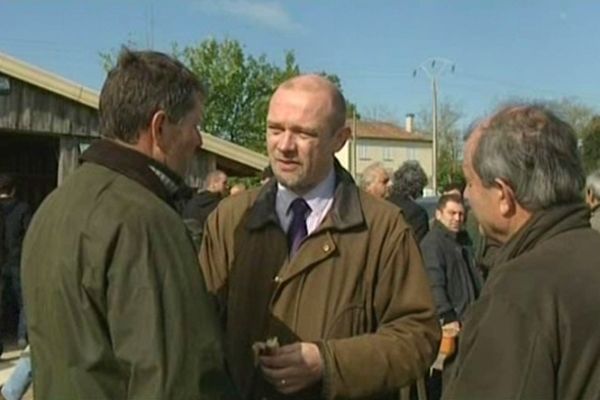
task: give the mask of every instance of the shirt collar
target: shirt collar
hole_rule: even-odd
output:
[[[335,189],[335,173],[333,167],[327,176],[327,177],[316,186],[304,195],[300,196],[280,183],[277,183],[277,199],[276,201],[278,213],[285,215],[288,213],[290,204],[297,198],[301,197],[305,199],[312,211],[319,210],[329,202],[333,197]]]

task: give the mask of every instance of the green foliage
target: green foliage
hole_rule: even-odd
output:
[[[182,52],[182,61],[208,85],[209,95],[206,104],[203,129],[207,132],[256,151],[265,152],[264,133],[266,129],[266,115],[270,96],[279,83],[300,73],[293,52],[286,52],[284,66],[280,67],[267,61],[263,54],[257,58],[250,55],[245,55],[244,50],[238,41],[227,39],[220,43],[214,39],[208,39],[195,46],[186,46]]]
[[[451,183],[465,182],[465,179],[462,168],[462,162],[446,147],[438,150],[437,179],[438,177],[437,184],[438,188],[443,188]]]
[[[438,130],[437,178],[437,184],[438,188],[442,188],[451,182],[464,181],[464,176],[462,170],[462,156],[463,142],[461,136],[461,132],[458,124],[463,115],[458,105],[449,101],[443,101],[438,104]],[[418,131],[432,135],[432,117],[430,108],[423,108],[417,115],[418,120],[416,126]]]
[[[600,168],[600,116],[594,116],[589,123],[583,130],[582,135],[583,136],[582,143],[582,156],[585,169],[586,169],[587,174]]]
[[[176,42],[172,44],[171,54],[189,67],[207,86],[209,95],[205,105],[203,130],[211,134],[258,152],[266,153],[265,143],[266,121],[269,99],[276,87],[285,80],[300,74],[300,68],[292,51],[285,52],[282,67],[267,60],[265,54],[257,57],[246,54],[242,45],[236,40],[226,39],[220,42],[215,39],[207,39],[197,44],[180,48]],[[99,53],[104,68],[108,70],[114,66],[116,61],[115,52]],[[321,72],[320,74],[328,78],[341,89],[341,81],[337,75]],[[348,116],[357,108],[352,103],[348,103]],[[131,42],[126,45],[132,49],[138,46]]]
[[[579,138],[583,138],[586,127],[590,124],[592,119],[594,116],[594,109],[574,99],[564,98],[557,101],[551,101],[543,103],[554,112],[560,118],[571,125]]]
[[[564,121],[571,125],[579,138],[583,138],[583,132],[586,127],[594,116],[595,112],[594,108],[582,103],[577,99],[565,97],[557,100],[551,100],[517,97],[511,97],[498,103],[490,113],[494,112],[503,105],[514,104],[538,104],[546,107]]]

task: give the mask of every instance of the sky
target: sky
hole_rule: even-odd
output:
[[[181,47],[196,44],[207,38],[236,39],[243,44],[247,53],[256,56],[264,53],[270,61],[282,66],[286,50],[293,50],[303,72],[326,71],[340,76],[344,93],[363,115],[403,121],[406,114],[422,112],[431,108],[431,82],[424,69],[430,70],[431,60],[438,59],[437,65],[454,65],[454,73],[449,67],[437,72],[440,101],[452,102],[464,114],[460,124],[465,125],[493,110],[498,103],[514,98],[549,100],[568,98],[596,109],[600,101],[600,2],[569,0],[363,0],[245,0],[93,1],[60,1],[0,0],[0,51],[98,91],[105,77],[98,53],[114,51],[127,42],[168,52],[175,41]]]

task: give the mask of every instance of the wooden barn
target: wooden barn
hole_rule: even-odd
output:
[[[0,171],[16,174],[19,194],[34,207],[38,206],[42,199],[59,184],[77,167],[80,154],[93,141],[99,138],[98,107],[99,94],[92,90],[6,55],[0,52]],[[231,176],[255,176],[269,163],[265,156],[205,133],[203,137],[203,149],[196,159],[187,179],[190,185],[199,186],[207,172],[219,168]]]

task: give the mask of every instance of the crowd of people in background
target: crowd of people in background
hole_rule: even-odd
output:
[[[362,170],[356,182],[334,157],[352,136],[346,122],[346,102],[340,90],[322,75],[300,75],[284,81],[273,93],[268,104],[266,142],[269,164],[256,188],[233,183],[224,171],[213,170],[192,196],[183,179],[189,163],[203,143],[199,130],[204,114],[206,88],[182,63],[160,52],[123,50],[101,89],[99,108],[101,137],[83,153],[81,167],[42,202],[30,224],[31,209],[16,197],[15,177],[0,174],[0,288],[11,286],[19,309],[18,345],[31,344],[17,377],[0,391],[6,399],[18,399],[33,377],[35,396],[41,399],[441,399],[591,399],[600,397],[600,293],[600,232],[600,170],[585,177],[572,128],[543,107],[530,104],[511,104],[476,122],[467,134],[463,166],[465,182],[452,182],[441,190],[431,216],[419,202],[428,183],[425,171],[416,161],[406,161],[394,172],[377,162]]]

